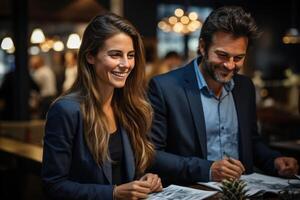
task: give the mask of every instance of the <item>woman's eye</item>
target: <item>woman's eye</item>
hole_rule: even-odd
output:
[[[135,55],[133,54],[129,54],[128,57],[128,59],[131,59],[135,57]]]
[[[113,58],[117,58],[121,55],[115,54],[111,54],[110,56]]]

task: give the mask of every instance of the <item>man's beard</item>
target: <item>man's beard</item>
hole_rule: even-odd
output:
[[[237,67],[235,67],[234,71],[228,73],[233,73],[229,76],[231,77],[223,77],[218,73],[216,73],[216,69],[222,69],[227,71],[229,71],[220,64],[214,64],[211,62],[209,62],[207,56],[204,56],[203,59],[203,68],[204,70],[212,79],[221,84],[225,84],[231,81],[233,76],[239,71],[239,68]]]

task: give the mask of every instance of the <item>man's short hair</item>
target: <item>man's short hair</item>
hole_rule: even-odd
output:
[[[237,37],[242,37],[244,36],[248,38],[248,44],[251,44],[255,38],[257,38],[259,34],[258,33],[257,26],[255,21],[252,17],[250,13],[245,12],[243,8],[236,6],[224,6],[226,7],[221,7],[211,12],[211,13],[204,22],[199,39],[199,45],[201,38],[205,44],[205,51],[207,51],[212,42],[213,35],[217,32],[222,32],[229,33]],[[200,54],[199,48],[197,53]]]

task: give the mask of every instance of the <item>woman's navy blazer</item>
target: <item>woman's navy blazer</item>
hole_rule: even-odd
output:
[[[110,161],[101,165],[97,164],[87,146],[84,135],[83,119],[80,107],[79,100],[73,95],[69,95],[58,100],[52,105],[48,113],[45,130],[42,172],[42,178],[46,196],[50,199],[58,199],[91,200],[112,199],[112,193],[113,189],[112,180],[112,173]],[[133,180],[135,176],[135,161],[129,138],[125,130],[121,128],[124,156],[126,168],[126,181],[129,182]]]

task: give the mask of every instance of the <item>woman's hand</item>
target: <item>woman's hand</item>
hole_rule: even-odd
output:
[[[162,191],[162,185],[161,180],[158,176],[158,175],[150,173],[145,174],[142,178],[141,176],[140,181],[146,181],[151,185],[150,190],[151,188],[151,192],[158,192]]]
[[[126,199],[135,200],[140,199],[144,199],[148,197],[148,195],[151,191],[151,185],[148,181],[144,181],[138,180],[140,181],[134,181],[124,184],[117,186],[114,189],[113,196],[114,194],[114,199],[119,200]]]

